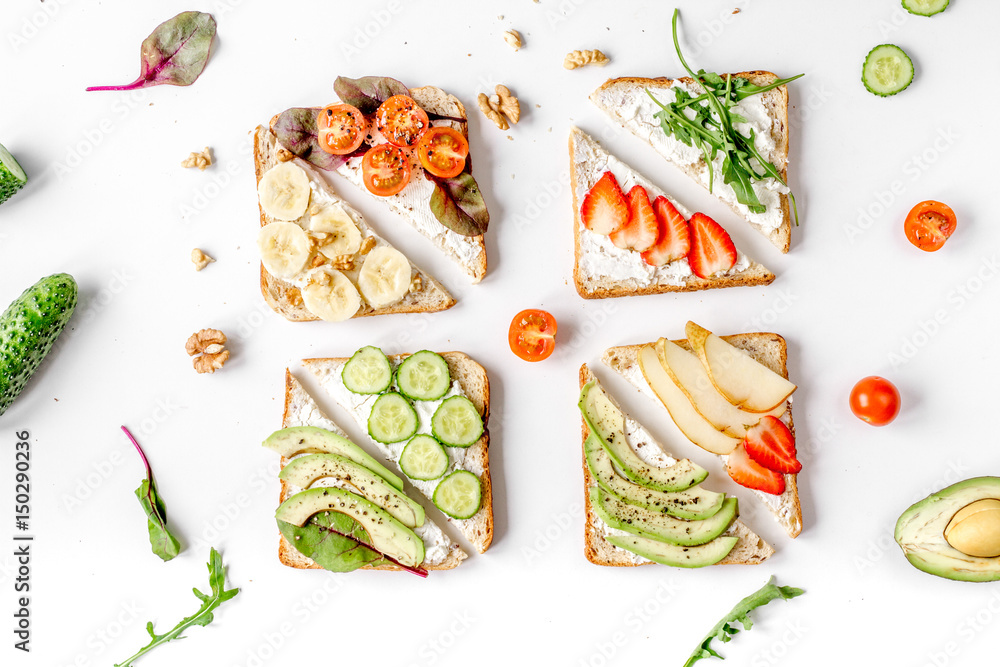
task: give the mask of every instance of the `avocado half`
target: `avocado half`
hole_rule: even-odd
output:
[[[1000,477],[979,477],[960,482],[941,490],[914,504],[901,515],[896,524],[894,536],[910,563],[919,569],[930,574],[953,580],[979,582],[1000,580],[1000,557],[986,558],[969,556],[954,548],[945,539],[944,532],[953,516],[964,507],[974,502],[988,498],[1000,499]]]

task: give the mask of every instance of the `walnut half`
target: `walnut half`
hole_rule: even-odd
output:
[[[206,147],[202,152],[191,152],[188,158],[185,159],[181,164],[182,167],[189,168],[197,168],[203,172],[208,166],[213,165],[213,161],[210,147]]]
[[[230,352],[224,348],[227,338],[223,332],[215,329],[203,329],[190,336],[185,345],[185,349],[189,356],[193,356],[193,367],[199,374],[210,373],[222,368],[230,356]]]
[[[571,70],[591,64],[602,66],[608,65],[609,59],[604,53],[599,50],[574,50],[565,56],[563,64],[565,69]]]

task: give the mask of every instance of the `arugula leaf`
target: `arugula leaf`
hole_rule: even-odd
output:
[[[673,88],[674,102],[665,104],[656,99],[647,88],[646,93],[661,109],[655,115],[664,133],[689,146],[700,149],[707,167],[709,179],[708,190],[714,191],[715,168],[713,162],[719,151],[723,154],[722,174],[724,183],[732,187],[738,201],[755,213],[764,213],[766,208],[760,201],[753,187],[754,182],[771,177],[786,186],[780,171],[760,154],[755,145],[755,133],[751,127],[748,136],[736,130],[735,124],[747,124],[747,119],[734,111],[737,104],[749,96],[762,93],[800,78],[803,74],[775,81],[761,87],[743,78],[709,72],[701,69],[696,72],[688,65],[680,49],[677,29],[679,10],[675,9],[672,20],[673,41],[677,55],[684,69],[706,91],[698,96],[679,88]],[[794,209],[796,226],[799,220],[793,193],[788,195]]]
[[[432,178],[435,184],[435,188],[430,200],[430,208],[434,215],[445,227],[463,236],[475,236],[484,234],[488,228],[489,214],[478,185],[473,176],[466,171],[453,178],[446,179]]]
[[[803,594],[804,590],[787,586],[781,587],[775,585],[773,575],[762,588],[740,601],[706,636],[687,660],[683,667],[690,667],[703,658],[716,657],[720,659],[725,659],[711,647],[712,640],[717,639],[724,643],[729,642],[733,636],[739,633],[740,629],[734,625],[738,622],[742,624],[743,630],[751,630],[753,623],[748,614],[753,610],[764,605],[776,599],[791,599]]]
[[[152,621],[146,624],[147,631],[151,638],[149,643],[123,662],[115,665],[115,667],[130,667],[134,661],[158,646],[174,640],[183,638],[182,633],[190,627],[199,626],[206,626],[214,620],[213,612],[223,603],[233,598],[241,591],[237,588],[225,590],[225,579],[226,569],[222,562],[221,555],[212,547],[208,564],[211,594],[204,594],[194,587],[193,592],[202,603],[201,608],[194,614],[181,620],[173,629],[166,633],[159,635],[155,633]]]
[[[385,100],[394,95],[404,95],[409,96],[410,92],[406,85],[395,79],[388,77],[369,76],[356,79],[338,76],[334,84],[335,91],[342,102],[356,107],[364,114],[373,114]]]
[[[126,427],[121,427],[138,452],[146,469],[146,477],[135,491],[137,497],[146,515],[150,542],[153,552],[165,562],[170,560],[177,556],[181,550],[180,543],[167,527],[167,516],[165,504],[157,490],[150,465],[141,447]]]
[[[107,86],[87,87],[86,91],[120,90],[125,91],[165,84],[183,86],[191,85],[202,73],[208,61],[217,31],[216,21],[211,14],[187,10],[157,26],[143,42],[141,48],[141,71],[138,79],[130,84],[118,86]]]
[[[320,108],[290,108],[281,113],[273,126],[278,142],[288,151],[319,168],[328,171],[336,170],[350,159],[364,154],[370,146],[365,142],[353,153],[346,155],[334,155],[326,152],[319,146],[318,137],[317,117]]]

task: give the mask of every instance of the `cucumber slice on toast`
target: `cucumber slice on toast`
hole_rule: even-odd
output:
[[[468,447],[476,443],[482,435],[484,431],[483,423],[478,411],[469,399],[463,396],[453,396],[444,400],[434,413],[431,420],[432,433],[443,445],[455,447]]]
[[[482,498],[481,484],[479,478],[473,473],[463,470],[458,470],[447,476],[435,489],[432,500],[439,509],[450,517],[457,519],[469,519],[479,511]]]
[[[27,182],[27,175],[9,151],[2,145],[0,145],[0,205],[8,199]]]
[[[898,46],[891,44],[883,44],[875,47],[868,54],[863,65],[862,80],[867,90],[878,96],[884,97],[897,94],[909,86],[912,81],[914,74],[913,63],[905,52]]]
[[[451,385],[450,371],[447,362],[441,355],[427,350],[423,350],[409,356],[400,363],[396,372],[396,382],[401,393],[412,400],[437,400],[443,397],[448,391]]]
[[[431,436],[424,434],[419,434],[410,439],[399,457],[399,465],[402,471],[411,479],[428,481],[438,479],[447,471],[449,464],[449,457],[441,443]]]
[[[392,369],[386,356],[378,347],[367,346],[358,350],[345,364],[342,370],[341,376],[345,386],[351,392],[359,394],[378,394],[388,389],[392,380]]]
[[[902,6],[911,14],[928,17],[932,16],[944,11],[949,5],[949,0],[902,0]]]
[[[419,423],[416,411],[406,398],[398,393],[391,392],[380,395],[374,404],[368,422],[368,431],[370,436],[378,442],[385,444],[399,442],[410,439],[418,431]]]

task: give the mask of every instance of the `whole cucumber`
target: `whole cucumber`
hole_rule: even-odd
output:
[[[4,413],[23,389],[28,380],[37,369],[70,318],[77,303],[77,284],[71,275],[61,273],[43,278],[30,287],[7,308],[0,317],[0,416]]]

